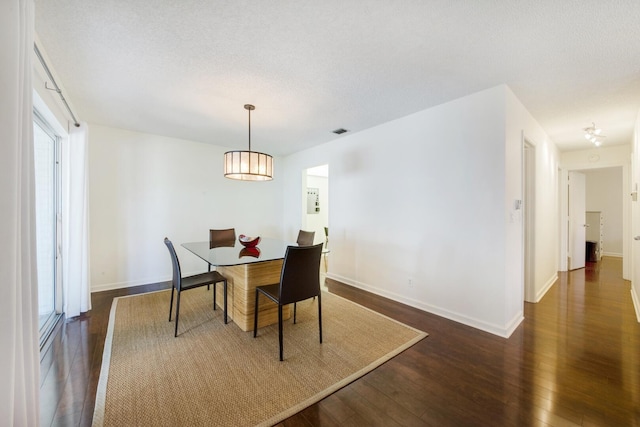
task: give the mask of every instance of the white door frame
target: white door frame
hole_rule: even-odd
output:
[[[523,188],[522,192],[523,198],[523,251],[524,261],[523,265],[524,271],[524,300],[528,302],[536,302],[535,271],[535,205],[536,147],[532,142],[523,137]]]

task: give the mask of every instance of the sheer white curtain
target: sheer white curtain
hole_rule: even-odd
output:
[[[64,311],[67,318],[74,317],[91,309],[91,300],[89,276],[88,219],[88,175],[87,171],[88,153],[88,129],[86,123],[81,123],[77,128],[73,123],[69,123],[69,140],[65,150],[63,164],[66,164],[67,175],[64,181],[66,192],[66,201],[63,213],[63,225],[64,235],[62,244],[63,252],[63,279]]]
[[[37,426],[39,421],[39,352],[35,220],[35,207],[34,180],[31,63],[34,39],[34,0],[3,0],[0,4],[0,91],[0,195],[0,241],[2,245],[0,268],[1,291],[0,296],[0,414],[3,426]]]

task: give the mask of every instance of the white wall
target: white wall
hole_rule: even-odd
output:
[[[623,203],[622,182],[622,167],[615,168],[597,169],[584,172],[586,179],[586,211],[598,211],[602,212],[603,220],[604,224],[602,232],[603,236],[603,255],[622,257],[623,247],[623,243],[622,239],[623,233],[623,217],[622,207]]]
[[[344,135],[329,143],[289,156],[285,161],[285,209],[287,233],[294,233],[297,221],[302,170],[320,163],[328,163],[331,171],[330,202],[331,252],[330,277],[472,326],[506,337],[522,318],[523,299],[522,246],[521,221],[510,222],[513,200],[521,198],[521,128],[535,123],[506,86],[499,86],[357,133]],[[549,148],[547,156],[555,160],[556,150]],[[540,240],[554,240],[556,235],[543,235]],[[556,210],[555,199],[549,204]],[[555,198],[555,181],[552,191]]]
[[[522,144],[524,139],[535,147],[535,166],[534,259],[534,287],[527,292],[532,296],[528,302],[538,302],[557,279],[558,263],[558,209],[557,174],[559,162],[559,153],[555,145],[536,121],[511,91],[507,88],[506,92],[507,112],[506,130],[508,159],[506,167],[510,177],[507,181],[508,194],[505,200],[507,211],[513,210],[514,200],[522,198]],[[523,274],[521,240],[517,235],[523,231],[521,222],[516,228],[511,224],[507,227],[509,234],[509,247],[507,253],[508,283],[507,290],[510,294],[508,300],[514,305],[525,296],[517,293],[519,288],[513,284],[524,282]],[[515,213],[516,222],[522,213]]]
[[[184,274],[206,271],[206,264],[179,246],[182,242],[208,240],[208,229],[235,227],[237,234],[258,235],[265,237],[282,237],[282,206],[281,185],[276,168],[276,180],[269,182],[239,182],[224,178],[222,169],[224,148],[211,145],[95,125],[90,125],[89,167],[90,175],[90,249],[91,285],[93,291],[165,281],[171,278],[171,268],[168,252],[162,240],[165,236],[172,240],[177,250]],[[274,159],[278,168],[279,159]]]

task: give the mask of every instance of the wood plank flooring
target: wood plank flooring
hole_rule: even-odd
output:
[[[600,263],[589,263],[585,269],[560,274],[559,279],[539,304],[525,304],[525,320],[509,339],[504,339],[362,291],[331,280],[325,281],[328,290],[400,321],[428,332],[430,336],[365,376],[283,422],[279,426],[618,426],[640,426],[640,331],[631,300],[629,283],[621,279],[621,259],[604,257]],[[116,296],[164,288],[166,283],[92,294],[93,311],[62,325],[41,359],[41,426],[90,426],[91,422],[111,301]]]

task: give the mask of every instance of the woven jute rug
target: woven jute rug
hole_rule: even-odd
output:
[[[179,337],[173,337],[174,322],[168,322],[169,290],[114,299],[112,306],[96,400],[93,426],[236,426],[273,425],[313,404],[370,371],[427,336],[424,332],[414,329],[335,295],[322,292],[323,344],[318,341],[317,299],[298,303],[297,324],[289,320],[284,323],[284,362],[279,362],[277,325],[260,328],[257,339],[232,323],[224,324],[221,309],[213,311],[211,307],[211,291],[202,288],[182,293]]]

